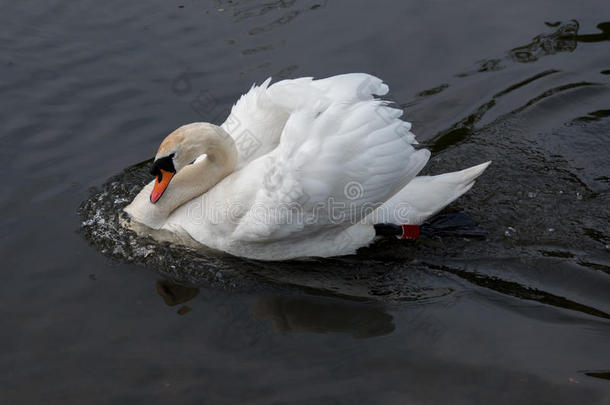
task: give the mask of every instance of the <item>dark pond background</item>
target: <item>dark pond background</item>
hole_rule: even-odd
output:
[[[610,403],[610,3],[606,1],[425,1],[413,2],[349,0],[253,1],[154,0],[144,1],[29,1],[0,1],[0,147],[1,165],[0,402],[8,404],[53,403],[502,403]],[[152,157],[161,139],[174,128],[192,121],[222,122],[233,102],[256,81],[303,76],[323,77],[355,70],[382,76],[421,141],[435,153],[426,173],[456,170],[491,159],[495,161],[472,191],[452,207],[465,210],[490,232],[487,240],[428,239],[409,244],[386,240],[349,258],[270,264],[193,253],[138,238],[116,227],[116,212],[147,178],[146,164],[131,166]]]

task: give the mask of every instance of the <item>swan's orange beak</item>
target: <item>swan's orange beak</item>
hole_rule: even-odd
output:
[[[175,173],[161,169],[160,170],[160,174],[157,175],[157,178],[150,196],[150,200],[153,204],[157,202],[163,194],[170,182]]]

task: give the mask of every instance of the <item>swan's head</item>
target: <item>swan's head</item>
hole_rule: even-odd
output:
[[[219,127],[208,123],[193,123],[182,126],[171,133],[164,139],[159,147],[150,172],[157,178],[150,196],[150,201],[155,204],[161,197],[174,177],[184,168],[205,158],[212,160],[223,157],[232,146],[232,140],[228,134]]]

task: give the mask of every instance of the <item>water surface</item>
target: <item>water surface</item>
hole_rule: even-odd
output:
[[[1,3],[0,28],[1,153],[3,166],[0,227],[4,262],[0,295],[2,319],[0,396],[6,403],[246,403],[610,403],[610,335],[610,176],[608,136],[610,132],[610,6],[605,2],[532,1],[459,3],[443,1],[413,3],[324,0],[284,1],[34,1]],[[164,136],[178,126],[193,121],[222,122],[233,102],[256,81],[303,76],[321,77],[353,71],[371,72],[384,79],[420,141],[435,153],[425,173],[451,171],[492,159],[494,163],[473,189],[451,208],[465,210],[490,232],[487,240],[425,239],[409,244],[386,240],[351,257],[269,264],[216,255],[197,254],[136,237],[117,228],[117,212],[148,178],[146,163]]]

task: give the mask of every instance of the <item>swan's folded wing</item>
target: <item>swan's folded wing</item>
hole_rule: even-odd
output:
[[[281,134],[285,124],[290,115],[290,110],[274,102],[269,93],[269,85],[271,77],[259,86],[253,85],[251,89],[238,100],[232,108],[229,116],[221,127],[231,135],[235,141],[238,151],[238,159],[237,168],[241,168],[255,159],[268,153],[278,145]]]
[[[349,73],[313,81],[312,84],[315,88],[325,93],[327,97],[335,101],[351,103],[359,101],[364,101],[371,100],[376,96],[382,96],[387,94],[389,90],[388,86],[379,78],[365,73]]]
[[[308,77],[285,80],[275,83],[269,87],[267,93],[276,105],[282,106],[288,111],[293,112],[311,108],[315,105],[320,109],[326,109],[331,103],[352,104],[361,101],[371,101],[375,96],[382,96],[388,93],[388,87],[380,78],[364,73],[350,73],[317,80]]]
[[[317,80],[308,77],[293,79],[283,80],[270,85],[271,77],[259,86],[253,85],[247,93],[241,96],[232,108],[229,117],[221,126],[226,131],[234,138],[239,153],[237,168],[241,168],[253,160],[270,152],[278,146],[282,132],[287,121],[292,113],[317,105],[321,107],[327,107],[332,103],[346,103],[350,104],[360,101],[372,100],[374,95],[385,95],[388,91],[388,87],[379,78],[363,73],[350,73]]]
[[[261,241],[292,237],[299,237],[333,227],[348,227],[362,220],[369,213],[382,204],[417,175],[429,158],[429,152],[423,149],[416,151],[412,145],[415,141],[414,136],[410,131],[410,124],[399,119],[403,111],[388,107],[386,102],[370,98],[363,101],[325,100],[302,107],[291,114],[283,130],[278,148],[263,158],[264,164],[259,175],[261,185],[252,207],[241,220],[235,231],[234,238],[244,240]]]

